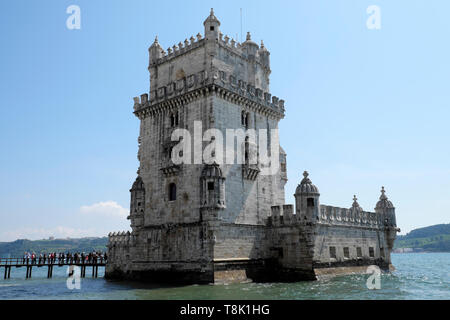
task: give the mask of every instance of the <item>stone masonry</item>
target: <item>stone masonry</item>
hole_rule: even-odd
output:
[[[261,175],[261,163],[247,161],[249,154],[259,155],[260,150],[248,140],[236,145],[245,155],[245,162],[238,164],[207,163],[203,161],[197,164],[175,164],[172,157],[178,141],[172,141],[172,133],[177,129],[185,129],[195,138],[195,123],[201,123],[202,133],[209,129],[218,129],[221,133],[229,129],[256,130],[265,129],[263,139],[271,140],[271,129],[276,129],[285,112],[284,100],[269,94],[270,54],[263,44],[257,45],[248,33],[245,42],[239,43],[220,32],[220,23],[212,11],[204,22],[204,36],[199,34],[164,51],[156,38],[149,50],[150,93],[134,98],[134,113],[140,120],[138,159],[140,163],[136,180],[131,188],[130,219],[132,232],[110,233],[108,247],[109,256],[105,277],[184,283],[214,283],[252,280],[257,281],[291,281],[313,279],[321,273],[332,273],[336,269],[351,271],[356,267],[375,264],[387,270],[390,265],[390,255],[397,231],[394,206],[386,197],[384,189],[373,213],[361,210],[355,196],[351,209],[346,209],[320,205],[318,188],[313,185],[306,172],[295,193],[295,207],[285,203],[284,186],[287,180],[285,151],[277,144],[273,144],[279,152],[279,170],[273,175]]]

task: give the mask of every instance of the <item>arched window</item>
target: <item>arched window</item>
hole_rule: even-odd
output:
[[[176,199],[176,184],[174,183],[170,183],[169,186],[169,191],[168,189],[169,195],[169,201],[175,201]]]
[[[314,199],[312,198],[307,198],[307,207],[314,207]]]

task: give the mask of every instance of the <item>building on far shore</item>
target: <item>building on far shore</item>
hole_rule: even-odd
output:
[[[398,229],[396,225],[395,208],[386,195],[383,187],[374,212],[363,211],[354,195],[350,208],[340,208],[321,204],[319,188],[312,183],[309,174],[305,171],[294,195],[296,204],[286,204],[284,188],[287,178],[286,154],[277,142],[274,149],[279,151],[279,170],[270,175],[262,174],[263,164],[248,161],[249,154],[260,152],[248,139],[237,145],[245,155],[245,161],[240,164],[201,163],[197,164],[173,163],[173,148],[178,142],[171,139],[174,129],[184,129],[195,135],[195,122],[201,122],[203,131],[214,128],[223,132],[228,129],[269,129],[262,133],[264,139],[272,142],[270,133],[285,116],[285,101],[269,94],[270,54],[263,42],[259,45],[253,42],[249,33],[245,42],[239,43],[220,32],[220,23],[212,11],[204,22],[204,34],[191,37],[164,51],[157,38],[149,49],[150,91],[134,99],[134,113],[140,120],[138,176],[131,189],[130,219],[132,232],[109,233],[107,278],[145,279],[153,281],[199,283],[214,283],[252,280],[257,281],[288,281],[311,280],[322,274],[365,272],[368,265],[377,265],[387,271],[391,265],[391,254]]]

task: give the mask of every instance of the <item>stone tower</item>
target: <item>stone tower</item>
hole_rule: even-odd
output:
[[[205,38],[199,34],[164,51],[156,38],[149,50],[150,98],[145,94],[135,100],[135,113],[141,121],[138,158],[140,162],[139,176],[145,186],[145,202],[144,219],[140,220],[143,227],[170,223],[193,223],[210,214],[227,223],[263,224],[270,212],[270,206],[284,203],[284,188],[286,172],[285,154],[281,153],[279,174],[262,177],[258,163],[224,164],[224,158],[211,168],[204,167],[211,164],[202,160],[202,151],[211,141],[200,142],[201,150],[192,149],[191,163],[174,164],[172,157],[174,148],[179,142],[172,139],[174,129],[186,129],[193,139],[201,140],[207,129],[218,129],[222,134],[224,147],[227,143],[226,129],[256,129],[267,129],[267,140],[271,129],[277,129],[279,120],[284,117],[284,101],[269,95],[269,53],[264,46],[260,47],[252,41],[249,33],[244,44],[238,44],[220,32],[220,22],[212,11],[204,22]],[[235,149],[243,149],[246,157],[253,151],[257,157],[257,146],[248,141],[248,135],[244,142],[235,140]],[[220,195],[219,205],[205,207],[205,199],[212,195]],[[220,174],[214,182],[206,182],[205,171]],[[200,124],[200,131],[195,129]]]
[[[286,167],[286,154],[279,145],[277,129],[279,121],[285,116],[284,101],[270,94],[270,53],[261,41],[260,47],[247,32],[246,41],[241,44],[221,33],[219,21],[212,9],[204,22],[204,35],[198,34],[164,50],[157,37],[149,49],[149,61],[150,85],[149,92],[134,98],[134,113],[140,121],[137,177],[131,188],[130,218],[132,232],[109,233],[108,260],[104,277],[187,283],[233,282],[250,279],[268,281],[290,281],[315,279],[317,275],[344,272],[365,271],[367,265],[375,264],[385,269],[390,268],[390,257],[396,234],[395,208],[387,198],[384,189],[374,212],[366,212],[359,205],[355,196],[351,209],[320,204],[320,191],[311,181],[306,170],[295,192],[295,215],[293,205],[285,203],[284,187],[287,180]]]
[[[150,92],[134,99],[134,113],[140,120],[138,159],[139,163],[138,176],[131,190],[131,208],[130,217],[133,231],[131,237],[135,247],[130,248],[130,259],[142,261],[159,261],[156,269],[174,268],[170,261],[190,261],[191,266],[183,265],[194,273],[200,270],[207,273],[213,270],[213,261],[256,256],[263,245],[258,239],[263,238],[262,230],[271,212],[271,206],[284,204],[284,186],[286,182],[286,155],[281,149],[277,140],[273,140],[272,131],[278,129],[278,121],[284,117],[284,102],[269,93],[269,77],[270,73],[269,52],[263,45],[258,46],[248,33],[245,42],[241,44],[220,33],[220,22],[212,10],[204,22],[204,37],[199,34],[163,50],[157,37],[149,49]],[[276,159],[279,169],[272,174],[262,174],[265,165],[259,158],[261,151],[257,144],[258,140],[267,141],[280,155]],[[217,146],[209,150],[212,161],[205,160],[204,154],[213,141],[223,140],[223,152]],[[229,144],[237,155],[233,162],[228,161],[225,149]],[[182,129],[189,133],[190,138],[173,138],[176,129]],[[246,235],[240,243],[232,238],[240,234]],[[253,136],[248,133],[251,128],[257,133]],[[174,161],[175,157],[184,158],[181,162]],[[233,130],[234,135],[227,135],[227,130]],[[187,149],[179,150],[183,142]]]

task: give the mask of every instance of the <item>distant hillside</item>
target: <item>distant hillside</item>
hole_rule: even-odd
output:
[[[54,252],[89,252],[94,250],[97,251],[106,251],[107,237],[100,238],[91,238],[69,239],[39,240],[30,240],[22,239],[11,242],[0,242],[0,257],[22,257],[25,252],[45,253]]]
[[[450,252],[450,224],[440,224],[427,227],[415,229],[403,236],[398,236],[395,242],[395,248],[419,248],[425,251],[440,252]]]

